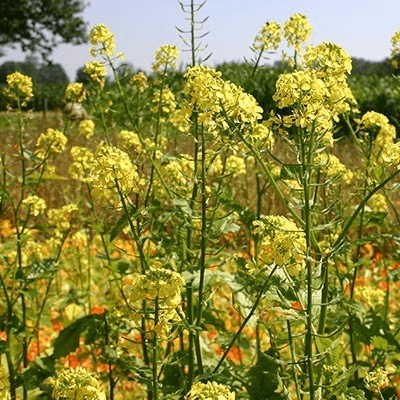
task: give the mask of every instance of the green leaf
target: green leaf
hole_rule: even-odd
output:
[[[113,229],[111,230],[110,237],[110,241],[113,241],[118,234],[129,224],[129,220],[134,219],[134,218],[137,214],[138,210],[136,207],[131,206],[131,207],[128,214],[124,213],[117,222]]]
[[[61,331],[56,339],[54,343],[53,357],[58,358],[64,357],[70,353],[75,351],[79,346],[80,339],[84,334],[85,332],[89,331],[90,335],[88,335],[91,342],[93,341],[93,337],[91,337],[95,334],[93,330],[97,321],[100,317],[104,322],[104,317],[96,314],[85,316],[79,319]]]
[[[339,399],[344,400],[366,400],[365,394],[364,394],[363,390],[355,388],[356,387],[348,387],[339,397]]]

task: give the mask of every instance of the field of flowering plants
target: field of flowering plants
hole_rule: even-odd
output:
[[[244,89],[225,79],[222,73],[200,63],[195,24],[188,33],[192,62],[184,73],[183,90],[177,90],[174,72],[179,55],[175,45],[165,45],[156,51],[152,75],[116,73],[121,54],[116,51],[113,33],[104,25],[94,25],[89,34],[91,59],[85,67],[91,84],[69,83],[63,97],[72,112],[68,115],[52,115],[44,122],[25,106],[32,97],[32,79],[16,71],[8,76],[3,96],[8,102],[8,112],[1,115],[0,239],[0,400],[103,400],[164,399],[339,400],[392,399],[400,397],[400,198],[399,187],[400,143],[396,141],[396,129],[385,116],[373,110],[362,114],[347,82],[351,71],[351,57],[334,43],[306,46],[312,30],[304,14],[294,14],[285,23],[270,22],[262,27],[251,45],[255,59],[249,63],[247,82],[250,86],[267,56],[285,40],[294,53],[285,57],[286,70],[280,75],[273,90],[274,110],[263,109]],[[400,59],[400,31],[391,38],[393,63]],[[83,105],[89,113],[78,119],[73,113]],[[337,138],[338,126],[349,131],[345,139]]]

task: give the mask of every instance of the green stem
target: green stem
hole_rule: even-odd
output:
[[[270,273],[266,279],[260,291],[257,296],[252,308],[249,313],[243,321],[241,325],[229,344],[225,349],[223,354],[218,363],[212,372],[212,375],[215,375],[223,363],[229,352],[239,337],[242,331],[249,321],[254,314],[263,295],[268,286],[269,283],[272,276],[278,267],[278,265],[275,265]]]

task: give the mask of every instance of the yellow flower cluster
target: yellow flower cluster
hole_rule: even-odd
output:
[[[172,68],[172,69],[176,68],[176,63],[179,55],[179,51],[176,45],[164,45],[157,50],[155,54],[155,60],[152,66],[153,71],[159,71],[162,66],[164,72],[168,68]]]
[[[41,134],[37,140],[36,145],[39,149],[39,155],[43,154],[43,150],[46,151],[51,151],[56,153],[60,153],[64,150],[66,145],[68,141],[67,137],[60,131],[56,129],[48,128],[46,132]]]
[[[95,57],[100,54],[102,55],[111,56],[115,53],[115,41],[114,36],[106,25],[102,24],[95,24],[91,29],[88,35],[90,43],[94,47],[91,47],[90,52],[93,57]]]
[[[388,208],[386,200],[386,198],[383,194],[377,193],[373,195],[372,195],[367,204],[373,212],[388,212]]]
[[[232,122],[239,124],[249,124],[254,127],[258,119],[262,118],[262,109],[257,103],[253,96],[244,92],[243,89],[228,81],[224,81],[221,77],[221,73],[203,65],[199,65],[188,69],[185,75],[185,80],[184,93],[189,96],[189,100],[185,107],[186,112],[189,117],[195,107],[199,111],[198,122],[202,124],[211,131],[213,131],[219,128],[224,130],[228,128],[226,117]]]
[[[113,146],[102,144],[96,150],[94,157],[94,162],[91,169],[91,173],[93,189],[92,195],[97,198],[101,204],[105,206],[118,207],[121,205],[121,197],[126,198],[130,193],[138,191],[139,179],[136,167],[132,163],[127,153]]]
[[[181,289],[184,284],[183,277],[177,272],[164,268],[156,268],[152,267],[144,274],[138,274],[134,275],[131,284],[130,301],[134,309],[138,311],[134,317],[139,320],[141,306],[143,300],[154,301],[154,307],[157,307],[158,318],[157,325],[152,328],[157,332],[162,333],[168,326],[168,321],[176,318],[176,310],[180,305],[182,300],[181,295]],[[151,308],[149,304],[148,310]]]
[[[366,373],[364,380],[366,386],[369,390],[377,392],[378,391],[388,386],[389,386],[389,380],[387,374],[387,373],[383,368],[379,367],[373,371]]]
[[[261,27],[260,32],[256,36],[253,43],[252,49],[259,52],[266,51],[273,49],[278,49],[280,43],[282,38],[282,29],[278,22],[268,22]]]
[[[152,109],[153,112],[158,113],[160,105],[163,113],[169,114],[173,112],[176,108],[176,104],[175,97],[174,93],[168,88],[163,88],[162,92],[158,89],[154,90],[152,101],[153,106]]]
[[[75,102],[79,103],[83,102],[86,98],[86,91],[82,82],[74,82],[73,83],[69,83],[66,88],[64,95],[64,98],[66,102]]]
[[[92,167],[94,162],[94,155],[85,147],[75,146],[71,148],[71,154],[73,158],[73,162],[69,168],[69,173],[73,179],[79,180],[83,182],[91,182],[92,180],[90,173]]]
[[[235,393],[230,390],[229,386],[225,385],[213,381],[205,383],[199,382],[194,384],[189,392],[185,398],[185,400],[235,400]]]
[[[315,158],[315,165],[320,166],[323,173],[329,178],[340,177],[346,184],[350,184],[353,178],[353,173],[344,166],[337,157],[331,154],[319,153]]]
[[[372,156],[372,161],[380,165],[398,165],[400,162],[400,143],[395,143],[396,135],[396,130],[394,126],[390,124],[388,118],[382,114],[374,111],[368,111],[361,119],[361,126],[362,130],[371,131],[372,136],[376,135],[373,145]]]
[[[30,213],[36,216],[43,213],[46,209],[46,203],[44,199],[39,197],[39,196],[34,195],[30,195],[23,200],[22,203],[23,204],[28,207]]]
[[[356,103],[346,80],[348,74],[351,70],[351,59],[347,53],[337,45],[325,43],[319,46],[308,48],[305,54],[305,69],[281,75],[276,84],[276,91],[273,98],[277,103],[279,108],[289,107],[293,108],[292,114],[284,117],[280,122],[275,115],[270,119],[271,124],[283,125],[287,128],[293,124],[305,128],[307,132],[313,131],[323,139],[324,146],[331,146],[333,142],[332,132],[333,122],[338,120],[339,114],[348,112]]]
[[[131,76],[130,82],[129,82],[131,86],[135,86],[137,87],[139,92],[142,93],[143,93],[148,86],[147,80],[147,76],[142,72],[139,72]]]
[[[355,296],[361,300],[366,306],[374,308],[380,305],[384,305],[385,303],[386,292],[380,288],[376,288],[368,286],[359,286],[355,288]]]
[[[162,174],[167,182],[170,183],[170,187],[173,191],[182,195],[192,190],[192,183],[194,167],[194,162],[192,158],[188,155],[183,154],[178,158],[171,159],[168,163],[164,163],[161,168]]]
[[[305,233],[298,229],[294,221],[283,216],[266,216],[261,219],[253,222],[254,227],[254,232],[261,235],[261,245],[262,251],[261,258],[266,264],[270,264],[274,263],[280,265],[301,267],[304,261],[306,246]]]
[[[88,372],[83,367],[78,367],[75,369],[71,368],[67,368],[61,371],[57,378],[51,382],[53,387],[52,395],[55,400],[74,400],[78,399],[93,400],[106,400],[106,396],[105,393],[97,379]]]
[[[335,77],[338,81],[346,80],[347,74],[350,74],[352,67],[352,60],[348,53],[341,47],[333,43],[326,42],[316,46],[309,46],[303,56],[305,65],[309,68],[317,71],[320,78],[325,78],[326,76]]]
[[[104,86],[105,82],[105,79],[107,71],[106,70],[106,66],[101,62],[97,61],[93,61],[88,63],[87,63],[84,68],[84,72],[88,74],[91,80],[96,83],[100,84],[100,86]]]
[[[33,87],[32,78],[28,76],[16,71],[16,72],[9,74],[6,79],[8,87],[6,87],[5,91],[7,96],[11,99],[16,100],[22,100],[23,102],[28,101],[33,97]]]
[[[8,372],[5,367],[0,365],[0,399],[8,400],[10,398],[9,389],[10,387],[9,376]]]
[[[60,236],[64,232],[68,231],[71,227],[71,223],[73,218],[79,210],[77,205],[73,203],[64,206],[60,208],[48,210],[48,223],[56,228],[56,236]]]
[[[272,130],[269,128],[267,120],[260,124],[256,124],[248,138],[258,149],[272,151],[275,141]]]
[[[95,126],[94,122],[91,120],[81,120],[78,126],[78,131],[79,135],[86,137],[86,139],[88,139],[93,136],[94,132]]]
[[[284,25],[284,36],[287,41],[289,46],[294,47],[297,52],[299,52],[302,44],[309,40],[311,34],[312,28],[308,21],[307,17],[302,14],[293,14],[290,18]]]
[[[400,31],[398,31],[392,36],[391,40],[392,48],[391,53],[392,59],[393,57],[392,63],[395,68],[397,68],[399,65],[400,53]]]

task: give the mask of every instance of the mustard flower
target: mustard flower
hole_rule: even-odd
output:
[[[372,195],[367,204],[373,212],[388,212],[388,208],[386,198],[383,194],[377,193],[373,195]]]
[[[91,120],[83,120],[79,122],[78,129],[79,135],[86,137],[86,139],[88,139],[93,136],[94,132],[95,126],[94,122]]]
[[[127,197],[130,193],[138,191],[139,179],[136,167],[132,163],[127,153],[115,147],[104,144],[101,144],[96,150],[94,157],[94,162],[91,170],[91,174],[93,187],[93,196],[97,198],[102,205],[108,205],[118,207],[121,203],[121,197]]]
[[[268,51],[272,49],[278,49],[282,36],[282,29],[280,25],[276,22],[268,22],[261,27],[260,32],[256,36],[252,48],[255,51]]]
[[[276,83],[276,91],[272,98],[277,104],[279,108],[300,104],[308,104],[310,103],[318,105],[323,104],[328,97],[329,93],[327,88],[323,80],[317,76],[315,72],[311,70],[301,70],[290,73],[281,74]]]
[[[5,367],[0,365],[0,398],[6,400],[10,398],[9,388],[10,389],[9,375],[8,372]]]
[[[309,40],[311,33],[312,28],[308,21],[307,17],[302,14],[293,14],[290,18],[284,25],[284,36],[287,41],[289,46],[294,47],[297,52],[299,52],[302,44]]]
[[[175,158],[171,159],[166,163],[161,166],[161,170],[164,177],[167,182],[169,182],[172,190],[177,193],[184,194],[188,193],[191,189],[192,185],[192,179],[194,168],[194,162],[189,155],[182,154],[179,158]]]
[[[283,216],[266,216],[261,219],[253,222],[254,227],[254,232],[261,235],[262,259],[268,264],[274,263],[280,265],[301,267],[304,261],[306,248],[305,233],[296,226],[295,222],[290,219]]]
[[[176,45],[164,45],[157,50],[155,54],[155,60],[153,64],[152,63],[152,68],[155,72],[159,71],[162,66],[164,71],[168,68],[175,69],[176,67],[176,62],[179,55],[179,51]]]
[[[152,105],[153,103],[152,112],[158,113],[160,106],[162,112],[168,114],[173,112],[176,108],[176,103],[174,94],[170,89],[165,87],[162,92],[158,89],[155,90],[153,94]]]
[[[253,129],[248,138],[260,149],[272,151],[275,141],[272,130],[269,128],[269,124],[265,121],[260,124],[256,124]]]
[[[45,150],[49,150],[55,153],[60,153],[64,150],[66,145],[68,141],[67,137],[60,131],[56,129],[48,128],[46,132],[41,134],[36,142],[36,146],[40,148]]]
[[[27,197],[22,201],[22,204],[28,207],[30,212],[35,216],[39,216],[38,215],[43,213],[46,209],[46,203],[44,199],[39,197],[35,195],[31,195]]]
[[[49,209],[47,214],[48,216],[48,223],[56,228],[57,232],[59,233],[67,231],[71,228],[71,223],[73,218],[77,213],[79,209],[75,203],[71,203],[63,206],[61,208],[53,209]]]
[[[100,84],[100,86],[104,86],[105,82],[106,72],[107,74],[106,67],[103,63],[97,61],[93,61],[88,63],[87,63],[84,68],[84,72],[88,74],[91,80],[96,83]]]
[[[139,72],[131,76],[130,82],[129,82],[132,87],[137,87],[138,91],[141,93],[143,93],[148,86],[147,80],[147,76],[142,72]]]
[[[326,43],[326,42],[316,46],[308,46],[303,57],[306,66],[315,70],[318,71],[318,75],[322,78],[326,76],[334,76],[338,80],[346,80],[347,75],[350,74],[352,67],[352,60],[349,54],[344,49],[337,45],[332,43]]]
[[[180,305],[182,300],[181,293],[181,289],[184,284],[183,277],[178,273],[165,268],[160,268],[150,267],[146,274],[138,274],[134,275],[131,284],[130,301],[133,309],[138,311],[134,315],[134,319],[139,319],[141,314],[140,310],[144,300],[146,299],[148,303],[147,312],[152,308],[148,301],[154,301],[154,307],[157,307],[158,319],[158,323],[153,328],[157,333],[162,334],[168,327],[168,321],[177,318],[176,310]]]
[[[55,400],[75,400],[79,399],[92,400],[106,400],[106,395],[98,380],[83,368],[78,366],[76,369],[71,368],[67,368],[61,371],[60,373],[54,381],[52,395]]]
[[[385,303],[386,293],[383,289],[366,286],[357,286],[355,289],[355,294],[356,298],[360,299],[367,307],[374,308],[381,305],[382,307]]]
[[[392,36],[391,41],[392,46],[391,55],[393,59],[392,63],[395,68],[397,68],[399,65],[400,51],[400,31],[398,31]]]
[[[253,126],[256,124],[257,120],[262,118],[262,109],[257,103],[253,96],[244,92],[243,89],[228,81],[224,81],[221,77],[221,73],[202,65],[189,68],[185,75],[185,81],[184,92],[188,97],[188,102],[185,107],[186,107],[188,118],[195,107],[199,111],[198,122],[202,124],[210,130],[215,130],[217,126],[225,131],[228,127],[226,120],[226,116],[233,122],[237,124],[246,124]]]
[[[387,374],[387,373],[383,368],[379,367],[373,371],[366,373],[364,380],[366,386],[369,390],[377,392],[386,387],[389,386],[389,380]]]
[[[28,76],[16,71],[8,75],[6,79],[8,85],[5,90],[7,96],[14,100],[21,100],[24,102],[29,101],[33,96],[33,88],[32,78]]]
[[[78,82],[74,82],[68,84],[65,91],[64,96],[65,101],[75,103],[73,102],[82,103],[86,98],[86,91],[84,87],[83,83]]]
[[[200,382],[195,383],[185,398],[185,400],[235,400],[235,394],[231,391],[229,386],[217,383],[216,381],[204,383]]]
[[[383,165],[398,164],[400,150],[399,145],[394,143],[396,136],[396,130],[394,126],[390,124],[388,118],[382,114],[374,111],[366,112],[361,119],[361,127],[366,131],[372,131],[372,135],[376,135],[374,140],[371,158],[373,162],[377,163],[379,165]]]
[[[119,134],[119,137],[122,142],[122,147],[126,149],[133,147],[136,151],[138,153],[143,153],[145,150],[142,145],[140,140],[138,134],[134,133],[133,131],[121,130]]]
[[[69,173],[73,179],[81,180],[83,182],[91,182],[92,178],[90,174],[91,169],[93,166],[94,161],[94,157],[93,153],[89,151],[86,147],[75,146],[71,148],[71,154],[73,159],[73,163],[69,166]]]
[[[343,180],[346,184],[350,184],[353,178],[353,173],[344,166],[337,157],[331,154],[322,153],[318,153],[315,158],[315,165],[321,167],[321,171],[329,178],[338,177]]]
[[[106,25],[102,24],[95,24],[91,29],[88,35],[89,41],[92,46],[90,50],[91,56],[95,57],[100,54],[100,55],[111,56],[115,53],[115,41],[114,36]]]

